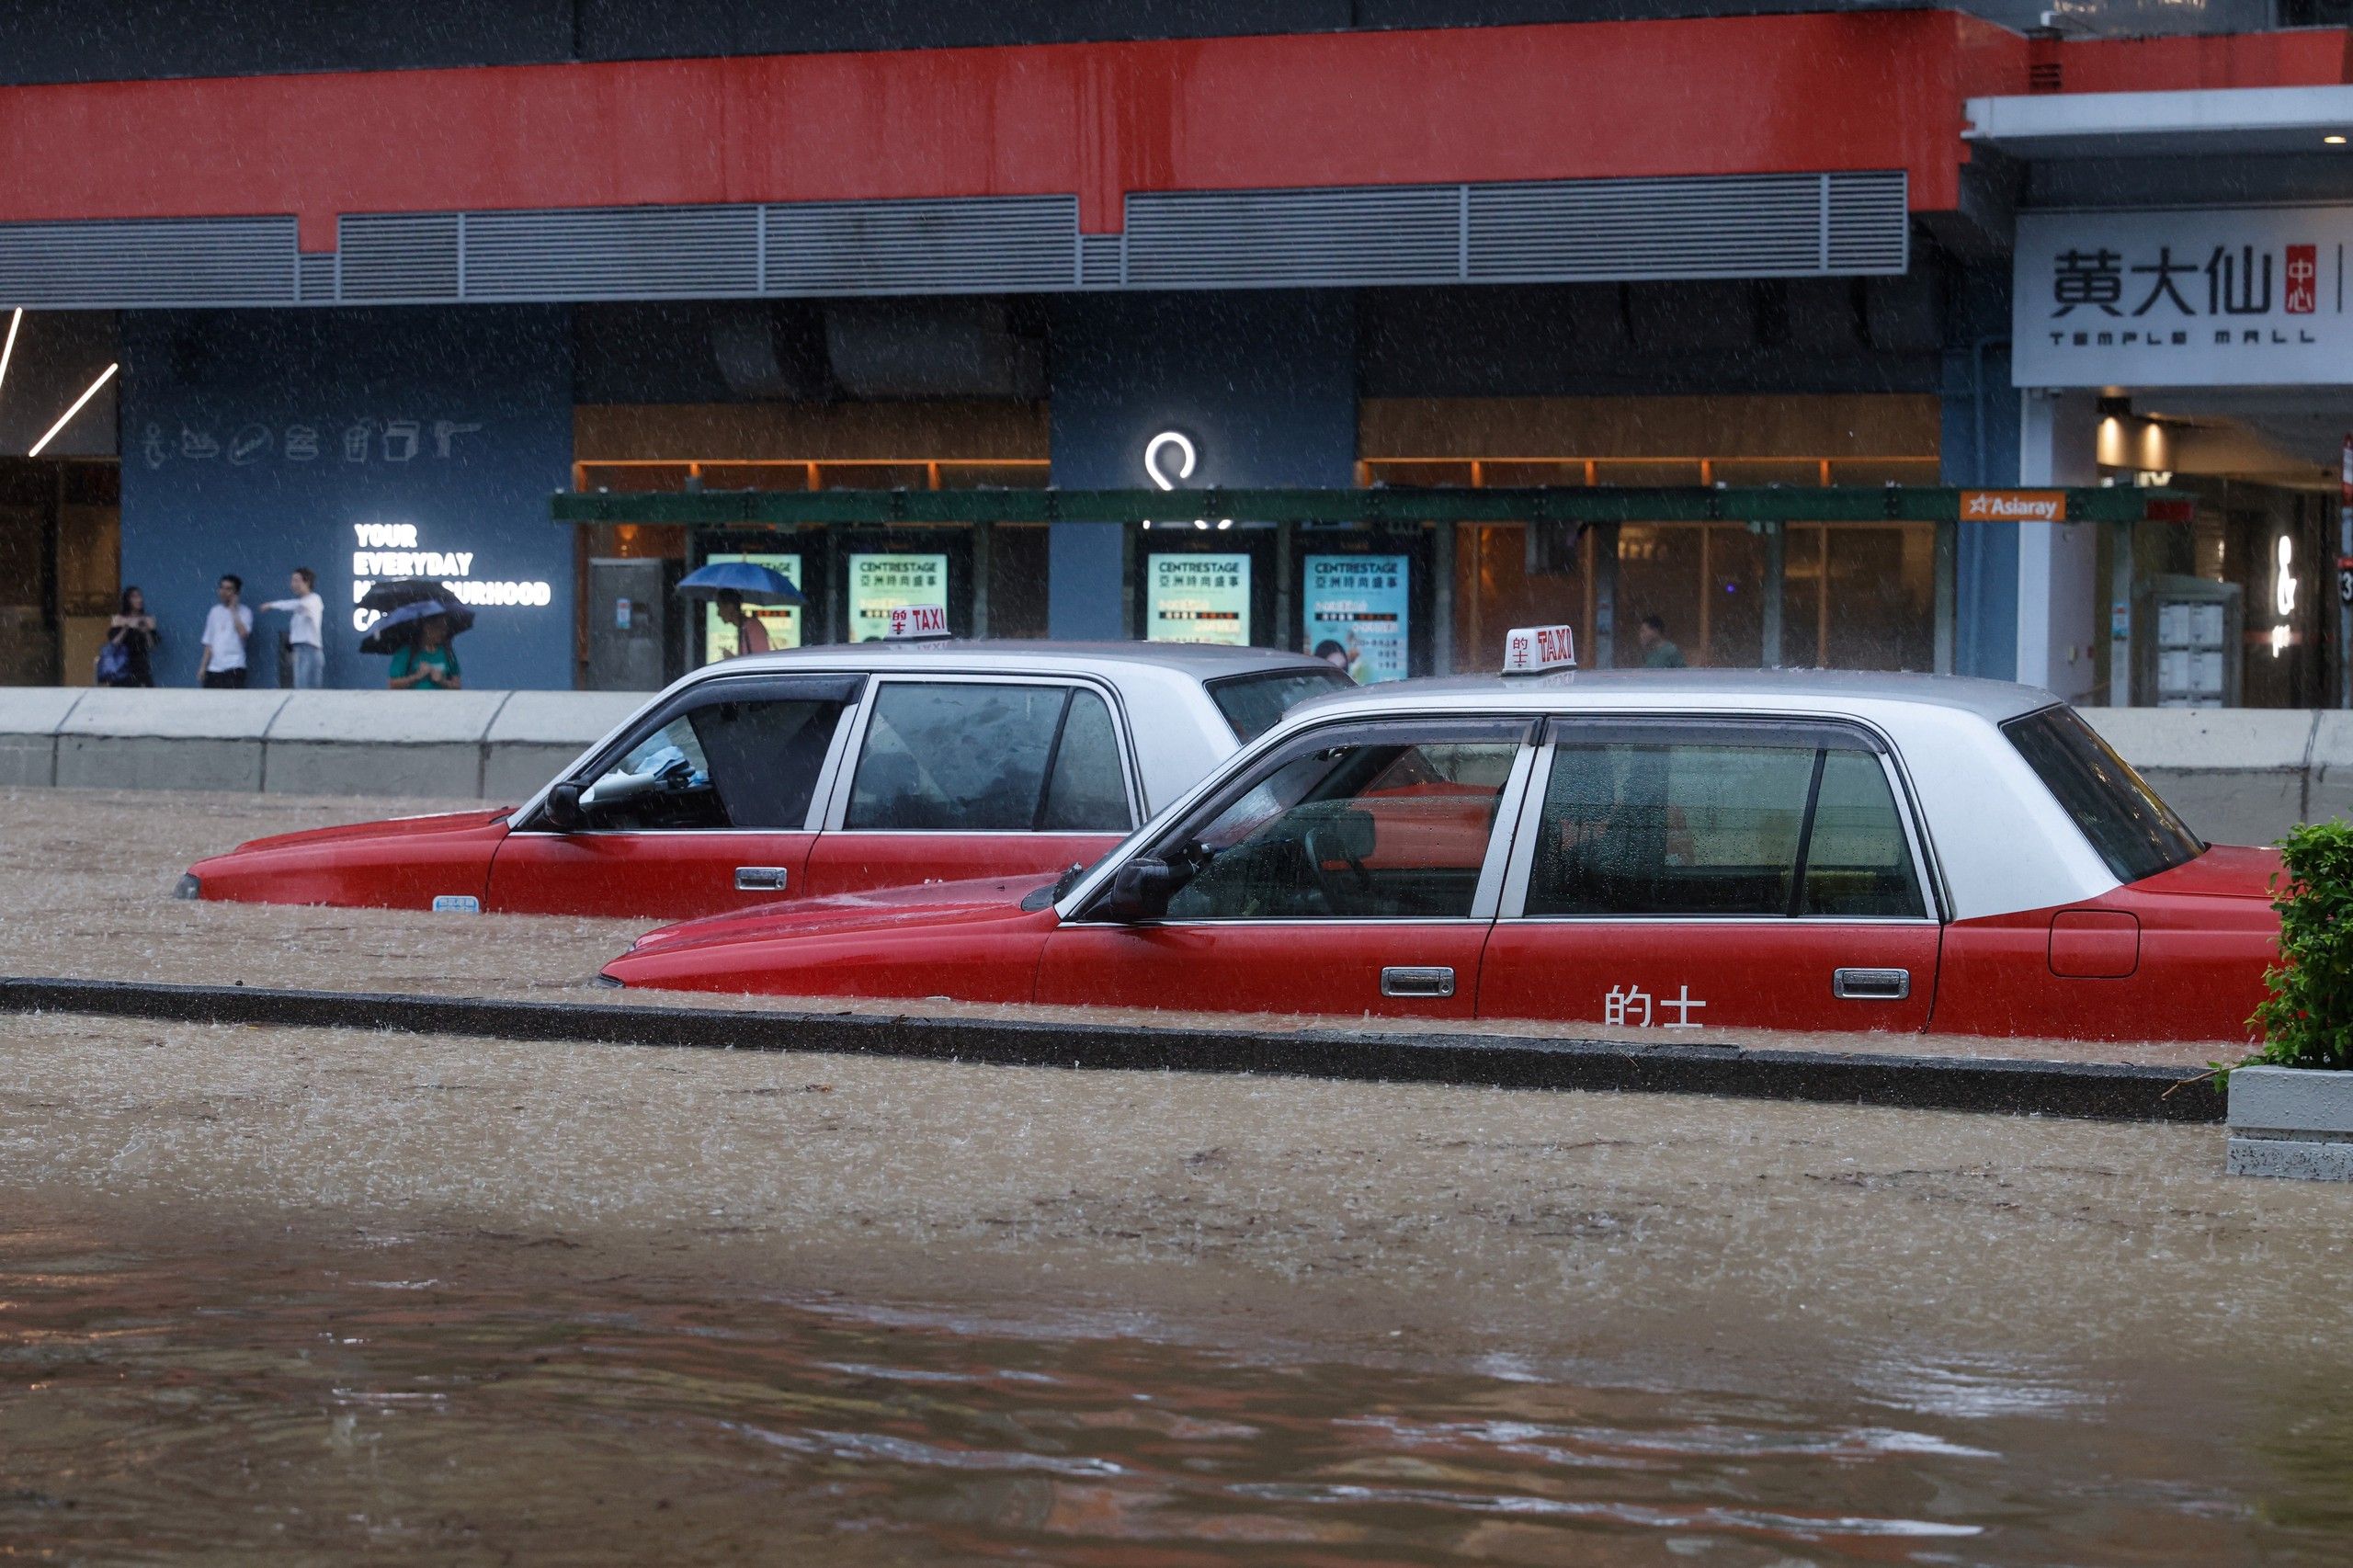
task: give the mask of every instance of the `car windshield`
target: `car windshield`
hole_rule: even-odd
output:
[[[1211,681],[1207,688],[1239,741],[1247,743],[1270,729],[1289,709],[1302,701],[1354,684],[1343,671],[1329,668],[1285,670],[1261,675]]]
[[[2195,858],[2207,846],[2078,713],[2062,705],[2006,722],[2002,730],[2074,820],[2120,882],[2137,881]]]

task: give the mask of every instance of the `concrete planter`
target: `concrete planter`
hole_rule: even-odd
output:
[[[2229,1078],[2227,1171],[2234,1175],[2310,1180],[2353,1181],[2353,1072],[2254,1067],[2234,1070]]]

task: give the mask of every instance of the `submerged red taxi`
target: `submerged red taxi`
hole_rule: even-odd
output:
[[[730,660],[674,684],[523,806],[380,822],[261,838],[194,865],[180,884],[181,896],[256,902],[489,912],[678,918],[907,883],[1055,870],[1096,858],[1304,697],[1349,684],[1324,661],[1258,650],[1155,645],[937,642],[818,648]]]
[[[2206,846],[2075,711],[2045,692],[2004,683],[1911,676],[1644,671],[1404,683],[1312,701],[1093,868],[1059,878],[970,880],[677,925],[648,935],[604,971],[618,984],[775,994],[961,999],[1433,1019],[1531,1018],[1673,1029],[1715,1026],[2154,1040],[2242,1040],[2277,945],[2272,850]]]

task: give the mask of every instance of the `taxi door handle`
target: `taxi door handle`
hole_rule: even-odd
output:
[[[1840,968],[1834,971],[1833,991],[1837,999],[1889,1001],[1908,999],[1911,987],[1909,970],[1898,968]]]
[[[1388,966],[1381,971],[1381,990],[1383,996],[1445,998],[1455,994],[1455,971],[1449,966]]]
[[[738,866],[734,870],[734,887],[739,891],[758,891],[779,892],[786,890],[789,878],[789,869],[780,867]]]

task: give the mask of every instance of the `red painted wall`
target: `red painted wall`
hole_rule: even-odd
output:
[[[2058,52],[2063,90],[2073,93],[2237,88],[2336,85],[2353,81],[2353,31],[2330,28],[2222,37],[2080,40],[2064,44]]]
[[[12,177],[0,182],[0,221],[294,212],[307,250],[332,249],[338,213],[1075,191],[1089,232],[1117,230],[1126,191],[1904,167],[1916,210],[1956,202],[1963,98],[2026,90],[2029,45],[2017,36],[1953,12],[1895,11],[1646,22],[0,88],[0,141]],[[2348,33],[2333,29],[2222,38],[2082,41],[2037,47],[2060,61],[2065,91],[2295,85],[2347,80]]]
[[[1118,229],[1126,190],[1891,168],[1909,169],[1915,209],[1954,204],[1962,97],[2024,81],[2021,40],[1950,12],[1890,12],[1428,31],[89,85],[0,90],[0,144],[17,176],[0,183],[0,220],[295,212],[305,249],[332,249],[337,213],[1075,191],[1088,231]]]

